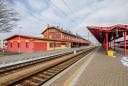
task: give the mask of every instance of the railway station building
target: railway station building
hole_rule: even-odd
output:
[[[41,33],[42,35],[42,37],[24,36],[26,35],[15,35],[10,37],[6,39],[7,41],[7,47],[8,51],[19,52],[26,52],[41,51],[53,50],[60,49],[70,48],[74,47],[87,46],[90,44],[90,41],[87,40],[78,35],[75,35],[68,31],[62,30],[64,29],[59,29],[59,27],[49,27],[49,26]]]

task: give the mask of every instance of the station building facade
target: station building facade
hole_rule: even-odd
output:
[[[90,43],[91,42],[77,35],[75,35],[68,31],[62,30],[64,29],[59,29],[59,27],[48,27],[41,33],[42,35],[42,37],[24,36],[26,35],[15,35],[10,37],[6,39],[7,41],[7,49],[10,51],[19,52],[23,52],[42,51],[51,50],[62,49],[76,47],[84,46],[88,46]]]

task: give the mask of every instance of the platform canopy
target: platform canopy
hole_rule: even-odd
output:
[[[102,43],[105,38],[105,33],[108,33],[108,40],[109,42],[113,40],[118,38],[123,37],[123,32],[126,32],[124,31],[128,32],[128,25],[116,24],[118,25],[108,26],[101,27],[99,26],[100,27],[96,26],[87,26],[88,30],[92,33],[99,42]]]
[[[111,41],[114,40],[114,50],[115,48],[115,39],[117,39],[121,37],[124,37],[124,55],[126,55],[126,36],[128,32],[128,23],[127,25],[121,24],[116,24],[118,25],[108,26],[103,26],[105,27],[101,26],[103,27],[97,26],[87,26],[88,29],[95,37],[102,45],[102,46],[106,52],[108,51],[109,47],[109,42],[111,46]]]

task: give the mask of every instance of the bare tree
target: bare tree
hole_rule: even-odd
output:
[[[10,2],[6,0],[0,0],[0,32],[8,32],[12,30],[16,24],[15,24],[17,20],[16,16],[17,14],[13,9],[11,6]]]

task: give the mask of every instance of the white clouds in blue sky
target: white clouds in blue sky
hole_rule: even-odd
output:
[[[29,5],[31,8],[31,9],[35,10],[39,11],[37,10],[41,11],[49,6],[47,4],[47,3],[43,1],[45,0],[27,0],[29,4]]]
[[[128,16],[128,10],[127,12],[128,5],[127,0],[13,0],[14,8],[19,14],[20,18],[20,22],[19,20],[17,25],[22,26],[21,34],[31,35],[35,36],[39,36],[40,34],[48,24],[51,25],[59,25],[65,29],[68,29],[74,33],[77,33],[83,36],[87,36],[88,31],[86,30],[86,26],[91,25],[110,25],[120,23],[128,23],[128,19],[127,14]],[[9,36],[13,34],[18,33],[18,28],[11,33],[9,33]],[[4,33],[3,36],[5,36],[6,37]]]

